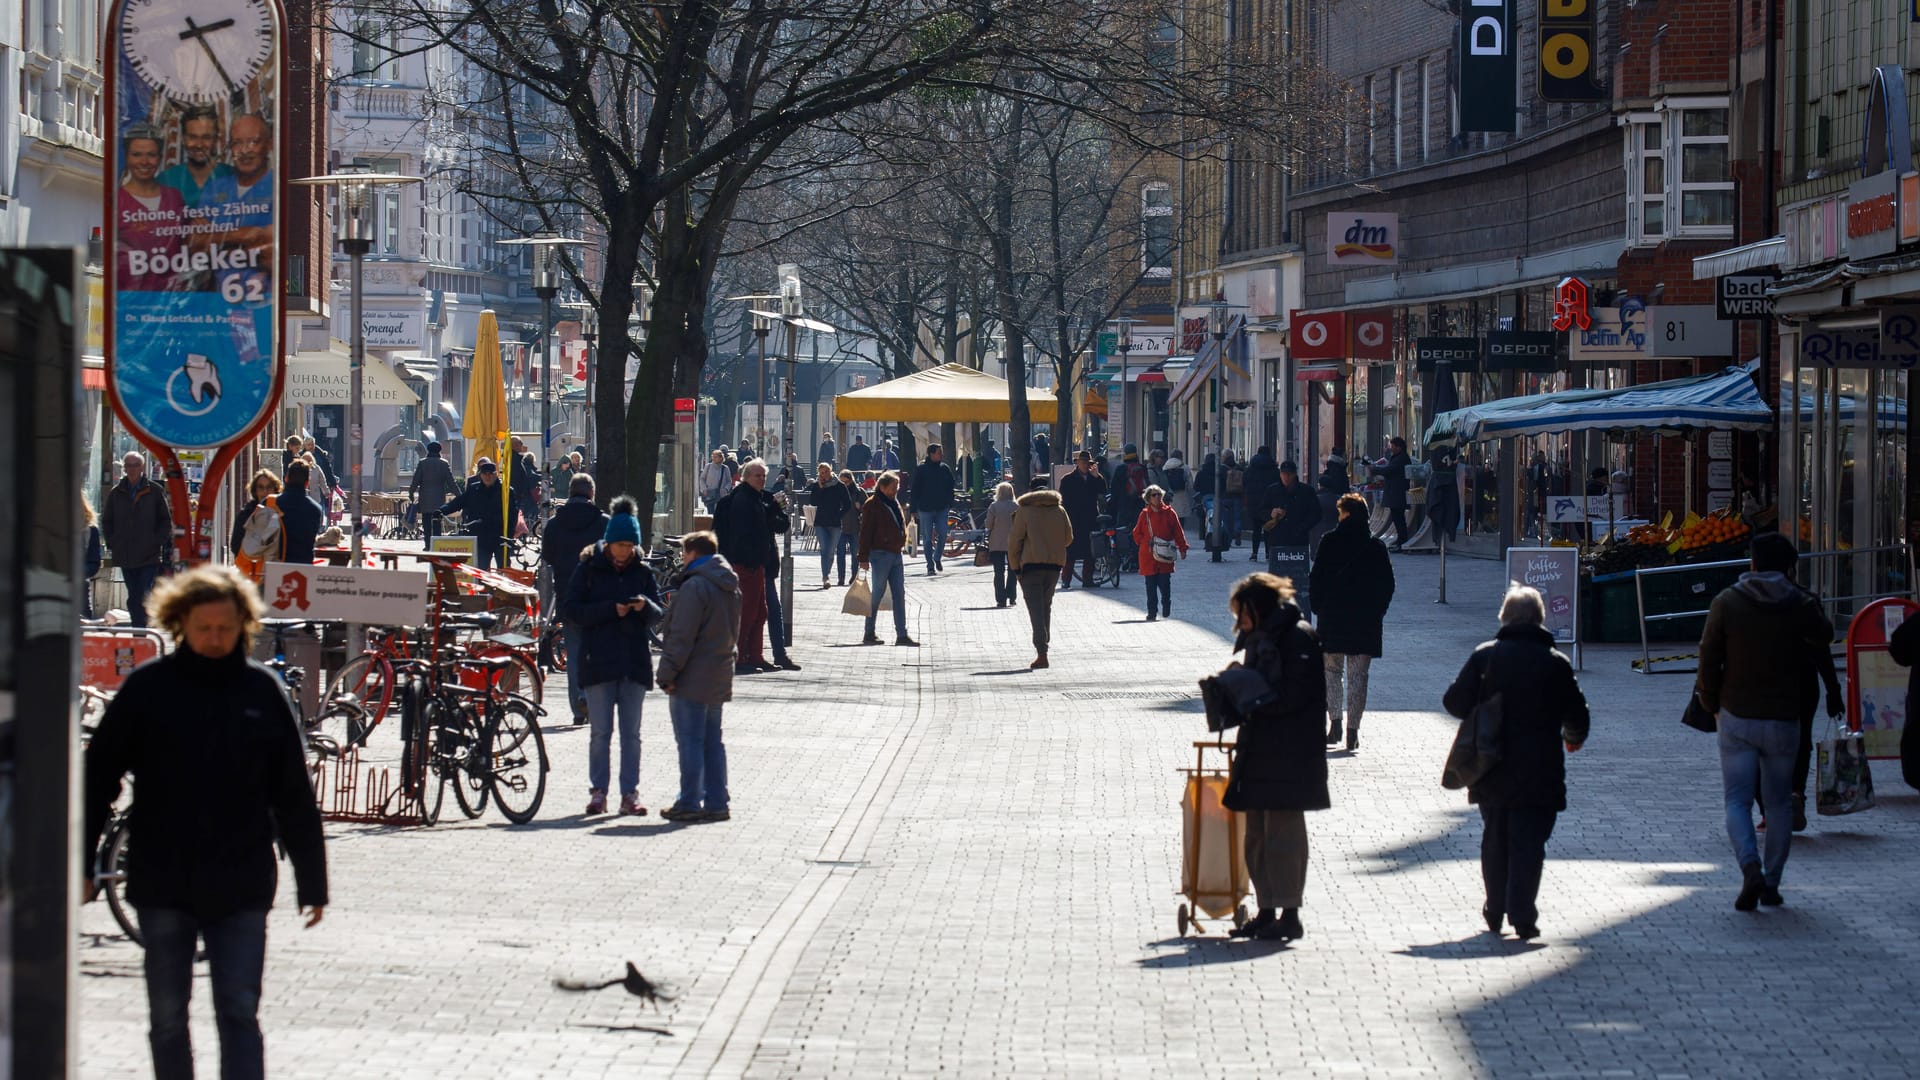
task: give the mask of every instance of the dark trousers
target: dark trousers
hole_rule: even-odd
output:
[[[1053,568],[1035,569],[1023,569],[1019,575],[1032,628],[1033,642],[1038,655],[1047,654],[1050,638],[1051,607],[1058,582]]]
[[[475,566],[479,569],[486,569],[505,566],[502,556],[502,541],[498,535],[476,534]]]
[[[1406,509],[1402,507],[1394,507],[1389,510],[1389,523],[1395,531],[1397,544],[1404,544],[1408,538],[1410,532],[1406,517]]]
[[[994,592],[996,604],[1011,604],[1018,600],[1018,575],[1011,571],[1008,562],[1008,553],[1004,551],[994,551],[990,553],[994,570]]]
[[[257,1017],[261,995],[266,941],[267,911],[244,911],[215,920],[202,920],[183,910],[143,907],[136,912],[145,947],[144,960],[150,1011],[150,1043],[156,1080],[191,1080],[195,1072],[188,1022],[196,941],[204,939],[219,1042],[222,1080],[250,1080],[265,1077],[263,1040]]]
[[[1069,553],[1066,564],[1060,570],[1059,583],[1062,587],[1071,586],[1075,564],[1079,564],[1081,569],[1080,581],[1083,586],[1091,587],[1094,573],[1094,561],[1091,555],[1074,555]]]
[[[1155,605],[1157,596],[1159,614],[1170,615],[1170,591],[1171,573],[1143,574],[1143,579],[1146,585],[1147,601],[1147,614],[1153,615],[1156,609]]]
[[[157,563],[142,567],[123,567],[122,571],[127,593],[127,606],[132,626],[145,627],[149,625],[145,604],[154,587],[161,568]]]
[[[742,604],[736,651],[737,662],[741,664],[759,664],[765,662],[763,633],[767,622],[767,613],[765,582],[766,572],[763,567],[735,567],[740,583]]]
[[[779,592],[779,570],[770,568],[763,573],[767,617],[766,624],[769,642],[776,663],[787,658],[785,619]]]
[[[1536,902],[1543,870],[1545,845],[1553,829],[1558,812],[1551,809],[1531,807],[1494,807],[1480,805],[1483,822],[1481,863],[1488,912],[1505,915],[1515,927],[1535,925],[1538,919]]]

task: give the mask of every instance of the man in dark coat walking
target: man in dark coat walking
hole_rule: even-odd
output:
[[[852,443],[847,450],[847,458],[846,467],[850,470],[857,472],[868,470],[872,455],[872,449],[865,443],[862,435],[856,434]]]
[[[911,482],[910,498],[917,522],[928,575],[933,575],[943,569],[943,554],[948,532],[948,512],[955,500],[955,481],[953,471],[943,462],[943,448],[936,444],[928,447],[924,461],[915,469]]]
[[[569,497],[547,524],[541,537],[541,557],[550,570],[553,596],[563,595],[586,550],[604,537],[609,518],[595,503],[595,482],[590,474],[580,472],[572,475],[569,481]],[[581,652],[585,641],[585,628],[570,621],[564,626],[564,643],[568,674],[568,696],[574,724],[586,723],[588,712],[586,684],[583,680]]]
[[[1407,541],[1409,533],[1406,512],[1409,506],[1409,488],[1408,467],[1412,464],[1405,439],[1396,435],[1388,441],[1387,455],[1372,465],[1371,472],[1383,479],[1382,504],[1389,512],[1390,524],[1395,529],[1396,540],[1393,546],[1397,549]]]
[[[742,466],[740,484],[715,507],[714,522],[721,553],[740,579],[742,614],[736,648],[736,674],[750,674],[777,669],[799,670],[787,656],[783,636],[776,626],[771,636],[775,660],[769,664],[764,653],[768,626],[770,585],[777,577],[780,565],[775,536],[789,527],[787,514],[766,490],[768,472],[765,460],[757,459]]]
[[[1392,561],[1383,543],[1369,535],[1367,502],[1357,494],[1344,494],[1337,501],[1338,524],[1323,537],[1309,576],[1325,663],[1329,725],[1325,742],[1330,746],[1341,740],[1344,715],[1347,751],[1357,751],[1359,726],[1365,708],[1371,659],[1382,656],[1383,622],[1395,589]]]
[[[1260,446],[1245,465],[1243,482],[1245,495],[1247,519],[1250,523],[1251,539],[1250,561],[1258,561],[1263,541],[1267,544],[1270,553],[1274,541],[1270,532],[1261,527],[1269,520],[1268,511],[1274,504],[1270,490],[1281,481],[1281,473],[1270,447]]]
[[[1061,573],[1060,590],[1071,589],[1074,565],[1081,564],[1081,584],[1091,587],[1092,580],[1091,540],[1106,492],[1106,482],[1095,469],[1091,454],[1082,449],[1075,454],[1075,470],[1062,478],[1059,484],[1059,495],[1072,527],[1072,540],[1067,548],[1065,564]]]
[[[1318,497],[1308,485],[1301,481],[1296,463],[1288,459],[1277,470],[1278,481],[1263,489],[1247,488],[1249,498],[1257,498],[1263,509],[1262,516],[1252,519],[1255,544],[1264,536],[1268,550],[1269,572],[1281,577],[1291,577],[1296,591],[1294,603],[1310,615],[1313,609],[1309,575],[1309,547],[1314,527],[1320,520],[1321,512]]]
[[[1259,910],[1255,918],[1233,932],[1234,936],[1297,941],[1304,933],[1299,916],[1308,864],[1308,841],[1304,812],[1330,808],[1325,748],[1322,740],[1325,712],[1324,669],[1318,637],[1292,601],[1292,586],[1270,574],[1255,573],[1237,583],[1229,597],[1238,635],[1234,649],[1244,652],[1246,666],[1263,675],[1277,698],[1243,721],[1223,805],[1246,814],[1245,855]]]
[[[456,492],[456,482],[449,464],[442,456],[443,445],[435,439],[427,444],[427,456],[418,462],[409,485],[409,496],[414,504],[410,512],[421,516],[426,538],[430,539],[439,532],[440,520],[436,513]]]
[[[475,566],[482,570],[503,564],[501,546],[505,515],[496,465],[488,458],[482,457],[477,460],[477,473],[460,495],[442,506],[436,513],[443,514],[462,513],[466,531],[476,538]]]
[[[304,462],[296,461],[287,468],[284,488],[277,501],[280,510],[283,540],[282,561],[295,564],[311,564],[315,554],[315,540],[325,524],[325,514],[320,504],[307,493],[312,471]]]
[[[134,627],[147,627],[146,600],[164,567],[173,560],[173,520],[163,486],[147,478],[145,457],[135,450],[123,456],[123,476],[107,493],[100,523],[102,535],[126,584],[129,616]]]

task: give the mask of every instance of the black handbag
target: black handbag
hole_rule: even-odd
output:
[[[1717,733],[1717,717],[1703,706],[1697,693],[1690,695],[1690,700],[1683,713],[1682,722],[1687,727],[1706,733]]]
[[[1240,725],[1260,709],[1270,705],[1278,699],[1278,694],[1258,671],[1235,662],[1218,673],[1200,680],[1203,703],[1206,709],[1208,730],[1220,732]]]
[[[1497,691],[1491,694],[1482,693],[1474,707],[1460,725],[1443,769],[1442,786],[1450,791],[1468,787],[1484,778],[1501,760],[1500,739],[1503,710],[1503,694]],[[1487,664],[1481,675],[1481,686],[1483,691],[1491,672],[1492,653],[1489,649]]]

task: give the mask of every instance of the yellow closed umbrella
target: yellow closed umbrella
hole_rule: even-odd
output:
[[[501,361],[497,317],[490,308],[480,312],[476,343],[462,429],[463,436],[470,439],[491,440],[494,445],[493,456],[500,469],[500,485],[503,507],[503,539],[508,529],[510,465],[505,443],[510,434],[504,375]]]

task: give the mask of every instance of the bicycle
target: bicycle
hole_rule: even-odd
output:
[[[343,665],[327,688],[328,701],[348,701],[358,704],[363,713],[364,731],[350,733],[342,746],[364,746],[367,736],[387,717],[395,692],[395,662],[416,655],[404,630],[369,628],[366,650]],[[490,637],[461,643],[470,657],[506,657],[510,662],[493,676],[504,690],[539,700],[545,691],[540,659],[544,629],[533,635],[522,635],[500,628]],[[443,614],[437,622],[443,634],[463,629],[494,629],[502,621],[489,614],[482,623]],[[417,649],[429,656],[423,634]]]
[[[965,555],[975,544],[985,544],[989,530],[979,526],[975,516],[957,508],[949,508],[948,513],[947,538],[942,557],[950,558]]]
[[[1123,544],[1118,537],[1111,516],[1101,515],[1096,520],[1096,526],[1091,538],[1090,547],[1093,563],[1093,585],[1098,586],[1110,584],[1118,588],[1123,571]]]
[[[91,877],[98,892],[106,901],[111,914],[124,935],[136,945],[145,948],[134,911],[124,897],[129,847],[129,817],[132,801],[130,797],[113,810],[94,850]],[[81,731],[81,743],[83,751],[89,746],[93,732],[113,694],[83,685],[83,717]]]
[[[538,720],[546,713],[541,706],[515,694],[500,691],[492,674],[509,664],[508,658],[451,656],[431,663],[409,661],[410,673],[423,684],[424,697],[417,728],[420,741],[411,758],[416,772],[403,774],[416,781],[424,818],[431,825],[441,819],[446,791],[451,786],[462,813],[471,820],[484,812],[489,795],[510,822],[521,825],[533,819],[543,799],[550,766]],[[486,672],[476,688],[449,676],[462,669]],[[432,774],[432,794],[426,790],[428,771]]]

